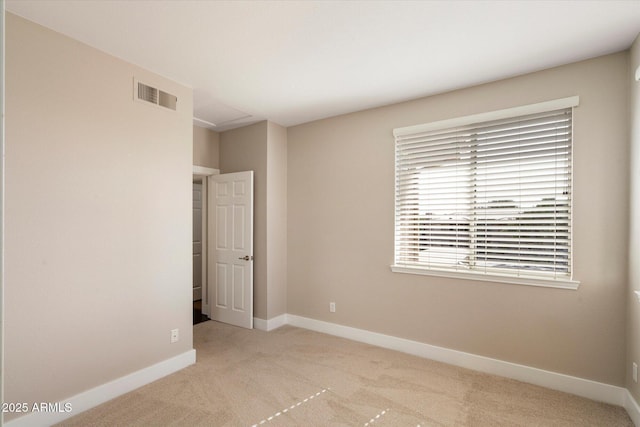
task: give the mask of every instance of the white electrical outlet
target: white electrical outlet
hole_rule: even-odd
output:
[[[638,367],[637,363],[633,362],[632,375],[634,382],[637,382],[638,380]]]
[[[171,331],[171,337],[170,341],[171,343],[175,343],[178,342],[179,338],[179,329],[174,329],[172,330]]]
[[[335,302],[330,302],[329,307],[330,312],[336,312],[336,306]]]

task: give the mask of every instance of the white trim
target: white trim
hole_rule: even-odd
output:
[[[212,175],[216,175],[220,174],[220,170],[203,166],[193,165],[193,169],[192,174],[195,175],[202,175],[207,176]]]
[[[205,127],[215,127],[219,126],[211,122],[202,119],[196,118],[198,117],[193,117],[192,119],[194,123],[194,125],[201,127],[203,126],[201,125],[205,125]]]
[[[260,318],[254,317],[253,320],[253,328],[259,330],[264,331],[268,331],[268,321]]]
[[[579,106],[579,96],[570,97],[543,102],[477,114],[449,119],[433,122],[394,129],[392,134],[396,137],[449,128],[487,121],[504,119],[524,115],[533,114]]]
[[[627,389],[620,387],[509,362],[414,341],[313,319],[287,314],[287,321],[289,325],[324,333],[402,352],[429,359],[465,368],[509,378],[565,392],[614,405],[625,406]]]
[[[391,265],[390,267],[392,272],[442,277],[467,280],[486,281],[522,285],[574,290],[578,289],[580,282],[568,279],[562,280],[558,280],[529,277],[521,277],[492,274],[485,274],[470,272],[459,272],[429,269],[417,267]]]
[[[253,321],[254,323],[254,328],[259,330],[268,332],[276,329],[287,324],[287,314],[283,314],[267,320],[254,317]]]
[[[626,390],[625,401],[624,405],[623,405],[633,422],[635,426],[640,426],[640,407],[637,402],[629,391],[630,390]]]
[[[196,351],[192,349],[179,355],[147,367],[102,385],[96,387],[61,401],[60,407],[64,407],[64,403],[71,403],[72,412],[34,412],[4,423],[8,427],[31,427],[55,424],[124,394],[185,368],[195,363],[196,359]]]
[[[287,318],[288,318],[287,314],[283,314],[268,320],[268,331],[270,331],[281,327],[287,324]]]

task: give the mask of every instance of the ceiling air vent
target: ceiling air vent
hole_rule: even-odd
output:
[[[134,86],[135,98],[138,100],[147,102],[167,108],[175,111],[177,106],[177,98],[176,96],[163,91],[135,80],[134,81]]]

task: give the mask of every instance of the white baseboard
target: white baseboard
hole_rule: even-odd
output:
[[[175,357],[168,359],[76,395],[60,402],[59,408],[63,408],[65,403],[71,403],[71,412],[32,412],[26,415],[4,423],[8,427],[33,427],[50,426],[108,401],[180,370],[196,362],[196,351],[192,349]]]
[[[615,405],[627,407],[627,402],[631,396],[625,388],[610,385],[580,378],[473,354],[364,330],[289,314],[286,322],[291,325],[398,351],[449,364],[509,378]]]
[[[625,404],[623,405],[633,422],[635,426],[640,426],[640,407],[637,402],[628,390],[626,390],[626,395]]]
[[[253,328],[256,329],[263,331],[267,331],[268,323],[268,321],[260,318],[254,317],[253,320]]]
[[[253,321],[254,325],[254,328],[259,330],[266,331],[271,331],[280,327],[287,324],[287,314],[283,314],[267,320],[254,317]]]

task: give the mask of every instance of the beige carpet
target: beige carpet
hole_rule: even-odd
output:
[[[633,426],[631,420],[622,408],[519,382],[451,366],[392,351],[288,326],[271,332],[251,331],[210,321],[194,326],[194,342],[198,361],[195,365],[71,418],[60,425],[77,426],[366,426]]]

